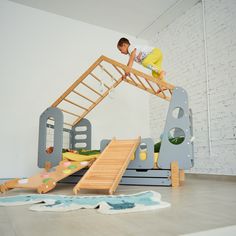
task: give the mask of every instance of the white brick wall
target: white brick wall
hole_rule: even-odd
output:
[[[190,104],[193,111],[195,144],[195,165],[191,172],[198,173],[223,174],[228,175],[236,175],[236,62],[236,0],[205,0],[206,13],[206,31],[208,48],[207,52],[208,58],[210,110],[211,116],[210,123],[212,151],[209,156],[208,133],[206,80],[204,50],[202,10],[202,3],[200,2],[158,34],[156,38],[150,40],[150,43],[162,49],[164,56],[164,68],[167,72],[167,80],[171,83],[183,87],[188,91]],[[150,96],[150,125],[151,135],[154,139],[158,138],[163,130],[168,106],[165,102]]]

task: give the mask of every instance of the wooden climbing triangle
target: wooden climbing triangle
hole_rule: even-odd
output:
[[[132,68],[129,76],[124,75],[128,68],[127,66],[114,60],[104,56],[101,56],[59,97],[51,106],[59,108],[64,113],[64,125],[72,127],[77,124],[105,98],[110,95],[115,88],[123,81],[167,101],[170,101],[174,86],[166,82],[165,82]]]

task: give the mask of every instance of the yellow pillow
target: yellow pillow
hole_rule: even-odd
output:
[[[62,154],[63,156],[63,160],[76,161],[80,162],[84,161],[88,161],[94,159],[94,158],[98,158],[99,154],[91,155],[87,156],[89,155],[84,155],[68,152],[66,152]]]

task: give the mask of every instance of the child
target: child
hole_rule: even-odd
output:
[[[135,61],[140,64],[149,69],[153,71],[152,72],[153,77],[158,78],[162,80],[164,80],[165,73],[162,69],[162,61],[163,57],[162,53],[160,49],[147,46],[139,46],[131,45],[128,39],[124,38],[122,38],[118,41],[117,46],[118,50],[123,54],[131,56],[130,57],[127,65],[130,69],[126,71],[126,76],[128,76],[133,65],[134,60]]]

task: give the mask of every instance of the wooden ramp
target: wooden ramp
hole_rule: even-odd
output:
[[[92,161],[83,162],[79,162],[61,161],[59,165],[56,167],[54,171],[50,172],[48,172],[44,171],[29,178],[25,179],[15,179],[7,181],[1,185],[0,186],[0,193],[2,192],[3,193],[11,189],[17,188],[30,189],[36,189],[38,193],[46,193],[55,188],[57,182],[78,171],[82,169],[91,165],[94,160],[90,160]]]
[[[141,138],[133,140],[119,140],[113,139],[104,150],[99,157],[94,163],[74,188],[74,193],[77,194],[80,189],[97,190],[102,190],[106,191],[107,190],[109,194],[113,194],[118,186],[119,183],[129,163],[133,153],[135,152],[137,148],[140,143]]]

